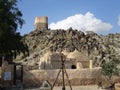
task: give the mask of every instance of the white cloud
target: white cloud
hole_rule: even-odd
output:
[[[120,15],[118,18],[118,24],[120,27]]]
[[[84,31],[89,31],[100,32],[104,32],[109,31],[112,27],[112,25],[108,23],[102,22],[102,20],[98,19],[94,16],[95,15],[89,12],[88,11],[85,15],[81,14],[77,14],[73,16],[71,16],[63,20],[56,22],[57,23],[54,22],[49,25],[49,28],[54,30],[55,29],[65,29],[66,31],[69,27],[73,27],[71,28],[79,30]]]

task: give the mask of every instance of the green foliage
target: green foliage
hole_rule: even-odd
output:
[[[106,76],[107,80],[111,82],[113,76],[115,75],[119,75],[120,73],[120,69],[118,67],[120,63],[120,61],[115,51],[115,47],[114,49],[113,46],[108,44],[106,47],[105,54],[106,57],[104,61],[101,66],[102,67],[102,71],[101,69],[103,75]]]
[[[1,33],[5,33],[9,31],[7,30],[10,30],[14,32],[16,31],[18,26],[22,27],[21,26],[23,25],[24,21],[21,17],[22,17],[22,15],[21,10],[20,12],[18,8],[17,7],[17,3],[16,5],[17,1],[18,0],[0,0],[0,27],[1,25],[0,29]]]
[[[5,57],[10,56],[14,56],[14,57],[19,53],[21,52],[25,54],[26,51],[28,51],[27,46],[28,45],[26,45],[21,41],[22,37],[21,38],[20,33],[17,32],[18,27],[20,27],[21,28],[24,23],[24,20],[20,17],[22,17],[22,13],[21,12],[17,7],[17,0],[0,0],[0,56],[4,56]]]
[[[104,62],[102,65],[102,74],[109,77],[109,80],[113,75],[117,75],[119,72],[117,71],[119,71],[117,67],[117,63],[114,62],[116,61],[107,61],[109,62]]]
[[[120,63],[120,62],[117,58],[113,57],[113,58],[110,59],[112,60],[106,61],[101,65],[102,69],[101,71],[104,76],[105,76],[108,81],[108,83],[112,83],[113,82],[112,79],[113,76],[119,76],[120,74],[120,68],[118,67]]]

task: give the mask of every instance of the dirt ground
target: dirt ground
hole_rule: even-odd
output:
[[[97,89],[99,88],[95,85],[96,86],[72,86],[72,90],[106,90],[104,89],[99,89],[101,88]],[[62,90],[62,87],[56,87],[54,88],[52,89],[54,90]],[[70,86],[69,88],[67,85],[66,90],[70,90]]]
[[[87,86],[72,86],[72,90],[107,90],[105,89],[98,88],[100,89],[98,89],[97,85],[89,85]],[[54,87],[53,90],[62,90],[62,86],[58,86],[60,87]],[[27,90],[42,90],[39,88],[35,88],[37,89],[24,89]],[[66,86],[65,90],[70,90],[70,87],[68,86]]]

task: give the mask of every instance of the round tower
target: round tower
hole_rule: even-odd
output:
[[[35,18],[34,29],[35,30],[43,30],[48,29],[48,17],[46,16],[39,16]]]

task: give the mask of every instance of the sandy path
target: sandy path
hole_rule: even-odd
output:
[[[107,90],[105,89],[98,89],[97,85],[90,85],[88,86],[72,86],[72,90]],[[58,86],[60,87],[54,87],[53,90],[62,90],[62,86]],[[40,88],[36,88],[38,89],[24,89],[27,90],[40,90]],[[70,90],[70,87],[68,86],[67,85],[65,90]]]

